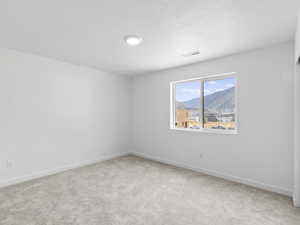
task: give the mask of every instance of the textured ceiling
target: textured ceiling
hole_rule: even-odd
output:
[[[112,72],[129,75],[134,75],[192,63],[269,45],[293,39],[295,30],[297,13],[300,6],[300,0],[179,0],[50,0],[46,1],[38,0],[19,1],[15,0],[1,0],[0,7],[0,47],[9,48],[32,53],[74,63],[93,67]],[[135,47],[126,46],[122,38],[128,34],[136,34],[142,36],[144,40],[141,46]],[[200,48],[201,55],[186,58],[181,55],[186,53]]]

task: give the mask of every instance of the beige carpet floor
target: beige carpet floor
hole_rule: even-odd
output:
[[[195,172],[170,166],[133,156],[126,156],[96,164],[16,185],[0,189],[0,225],[7,225],[300,225],[300,209],[293,208],[290,198]]]

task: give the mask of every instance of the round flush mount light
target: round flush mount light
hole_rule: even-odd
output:
[[[141,43],[143,39],[141,37],[134,35],[128,35],[124,37],[125,42],[129,45],[132,46],[136,46],[140,44],[141,44]]]

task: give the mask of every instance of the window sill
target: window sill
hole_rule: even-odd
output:
[[[170,128],[170,130],[182,131],[195,132],[209,133],[216,134],[238,134],[237,130],[223,130],[211,129],[205,128],[199,129],[183,128]]]

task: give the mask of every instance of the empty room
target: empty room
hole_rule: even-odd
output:
[[[28,0],[24,1],[0,0],[0,225],[300,225],[300,0],[295,0],[131,0]]]

